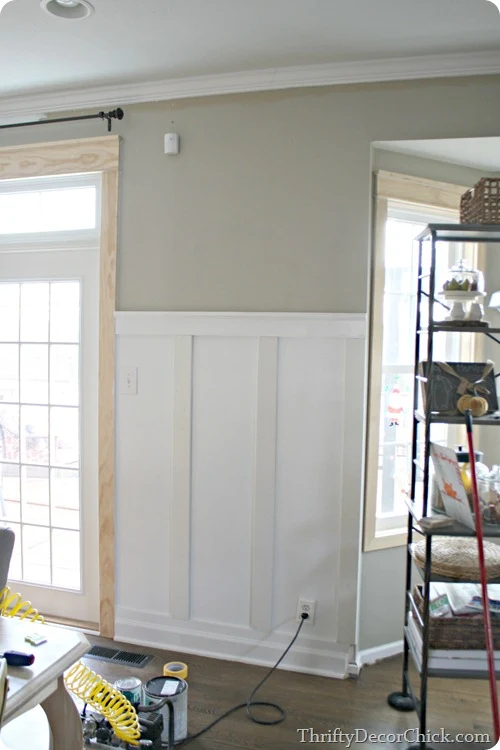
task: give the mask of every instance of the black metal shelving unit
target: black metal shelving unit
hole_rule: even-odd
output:
[[[444,416],[430,411],[432,382],[430,367],[426,387],[428,395],[424,411],[419,411],[419,389],[422,378],[419,372],[419,364],[425,350],[428,364],[433,362],[433,336],[445,332],[461,332],[483,334],[500,344],[500,328],[482,326],[448,324],[434,320],[433,308],[435,303],[443,304],[436,297],[436,254],[439,250],[438,243],[446,247],[445,243],[500,243],[500,225],[429,224],[416,238],[419,243],[419,255],[414,363],[414,404],[410,497],[408,501],[408,535],[406,559],[406,572],[404,645],[402,677],[402,690],[389,694],[388,703],[398,711],[416,711],[419,719],[419,733],[422,738],[426,736],[427,726],[427,693],[428,679],[432,677],[450,677],[487,678],[487,670],[458,672],[454,670],[434,669],[429,667],[429,628],[430,620],[429,603],[430,583],[434,580],[443,581],[447,579],[434,577],[431,572],[432,536],[447,536],[468,537],[475,536],[475,532],[457,521],[453,525],[431,530],[425,529],[418,523],[422,518],[434,515],[429,505],[430,450],[430,435],[431,425],[437,423],[464,424],[464,418],[459,416]],[[412,598],[412,564],[411,547],[414,532],[425,538],[425,564],[421,574],[423,579],[423,611],[421,616],[422,644],[421,649],[416,648],[408,632],[409,613],[416,610]],[[410,653],[420,676],[419,696],[415,693],[410,682],[409,669]],[[474,419],[474,425],[500,425],[500,413]],[[500,537],[500,526],[485,526],[484,535],[488,537]],[[417,474],[423,474],[423,490],[421,498],[416,498]],[[422,429],[424,433],[423,442],[423,460],[419,460],[417,453]],[[430,250],[430,260],[428,267],[424,268],[424,250]],[[423,749],[429,747],[424,740],[409,747]],[[426,325],[422,326],[423,308],[424,303],[427,307]],[[421,344],[424,336],[428,338],[426,347]]]

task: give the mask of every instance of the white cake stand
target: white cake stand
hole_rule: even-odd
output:
[[[457,322],[464,321],[479,322],[483,319],[484,312],[482,301],[485,296],[485,293],[474,291],[444,291],[439,293],[439,296],[453,303],[452,307],[449,314],[445,320],[448,322]]]

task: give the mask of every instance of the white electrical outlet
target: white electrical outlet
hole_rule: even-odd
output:
[[[299,623],[302,619],[301,615],[304,613],[308,615],[308,617],[305,621],[305,624],[314,624],[315,614],[315,608],[316,604],[315,600],[311,600],[299,598],[297,603],[296,620]]]

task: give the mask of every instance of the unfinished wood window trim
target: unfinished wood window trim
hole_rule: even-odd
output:
[[[368,365],[368,389],[364,497],[363,546],[364,552],[406,545],[406,534],[398,530],[381,532],[376,530],[376,508],[379,430],[380,412],[380,394],[382,378],[382,342],[383,338],[382,310],[385,276],[384,263],[385,227],[388,211],[388,202],[400,201],[407,204],[412,204],[427,208],[458,212],[461,196],[470,187],[439,182],[381,170],[374,174],[373,193],[373,240],[370,303],[369,358]]]
[[[421,178],[380,170],[375,174],[375,190],[378,197],[441,209],[458,211],[461,197],[470,187],[463,186]]]
[[[99,349],[98,401],[99,415],[98,429],[99,491],[99,528],[100,618],[99,627],[101,636],[112,638],[114,634],[115,606],[114,519],[114,446],[115,440],[114,407],[115,351],[114,320],[116,296],[117,214],[119,159],[119,146],[120,140],[118,136],[102,137],[33,144],[0,148],[0,180],[68,174],[102,173],[101,226],[100,232]]]

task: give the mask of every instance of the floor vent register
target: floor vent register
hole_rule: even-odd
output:
[[[128,666],[132,666],[136,668],[144,668],[153,658],[153,656],[141,653],[124,651],[100,646],[94,646],[86,653],[85,658],[92,658],[107,662]]]

